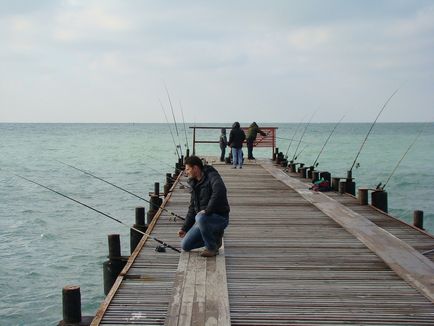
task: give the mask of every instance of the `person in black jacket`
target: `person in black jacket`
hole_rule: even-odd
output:
[[[243,163],[243,154],[242,149],[243,143],[246,138],[246,136],[244,132],[240,127],[240,126],[239,122],[234,122],[232,129],[230,133],[228,145],[232,148],[233,168],[235,168],[238,166],[241,170]]]
[[[188,251],[205,246],[206,248],[200,255],[204,257],[212,257],[218,254],[221,246],[223,233],[229,222],[229,213],[230,209],[227,198],[227,193],[225,185],[221,177],[215,168],[211,166],[204,166],[200,158],[196,156],[191,156],[185,159],[185,170],[189,178],[188,182],[191,187],[191,199],[187,215],[184,224],[178,232],[179,237],[183,238],[181,246],[184,251]]]

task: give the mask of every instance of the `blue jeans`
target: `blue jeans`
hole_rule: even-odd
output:
[[[217,250],[217,242],[218,238],[221,234],[228,224],[228,220],[229,219],[217,214],[206,215],[202,213],[198,213],[195,218],[196,223],[193,226],[186,234],[181,243],[181,248],[185,251],[189,251],[193,249],[198,248],[205,246],[208,250],[212,251]]]
[[[236,149],[238,148],[232,148],[232,152],[233,166],[237,166],[241,167],[243,163],[243,155],[242,148]]]

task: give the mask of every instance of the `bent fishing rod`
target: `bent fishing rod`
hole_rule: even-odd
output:
[[[351,176],[351,174],[352,170],[367,140],[371,132],[379,117],[384,110],[387,106],[390,101],[399,90],[401,88],[397,88],[387,100],[383,105],[376,118],[370,127],[369,131],[368,132],[365,137],[364,141],[363,141],[359,150],[357,154],[349,171],[348,171]]]
[[[180,159],[180,155],[178,149],[179,145],[177,145],[171,128],[169,122],[163,105],[160,99],[158,98],[161,108],[165,117],[166,122],[168,126],[172,139],[175,146],[176,152],[176,156],[177,154],[178,159]]]
[[[305,127],[300,139],[297,146],[293,156],[292,161],[294,161],[296,156],[297,151],[299,147],[307,129],[311,122],[316,112],[316,110],[312,115],[307,124],[306,127]]]
[[[56,161],[74,169],[92,177],[95,178],[112,186],[133,196],[142,200],[157,208],[161,209],[166,212],[173,216],[175,221],[178,218],[182,220],[185,220],[185,218],[180,216],[177,214],[167,209],[140,196],[126,189],[116,185],[106,180],[91,173],[76,167],[70,164],[57,160]]]
[[[320,151],[313,164],[312,165],[314,168],[318,166],[319,164],[318,160],[324,149],[329,140],[333,134],[337,127],[341,122],[344,119],[345,115],[342,116],[342,117],[336,124],[330,133],[328,137],[322,147]]]
[[[377,189],[379,189],[384,190],[386,186],[404,158],[416,142],[417,141],[419,137],[425,129],[427,127],[428,123],[425,123],[425,125],[419,132],[416,136],[413,142],[410,144],[405,152],[397,163],[383,186],[381,188],[381,182],[377,185]]]
[[[130,226],[126,224],[120,220],[84,203],[73,198],[60,192],[42,184],[22,176],[15,174],[16,176],[29,182],[37,185],[70,200],[75,202],[96,212],[118,223],[143,235],[144,236],[157,242],[165,247],[169,248],[179,253],[180,253],[180,250],[151,235],[140,230],[136,228]]]
[[[170,106],[174,123],[175,124],[175,128],[178,138],[178,145],[180,149],[181,156],[183,156],[181,144],[180,146],[180,139],[179,132],[177,127],[177,123],[175,117],[173,108],[171,100],[169,93],[169,92],[165,83],[164,82],[164,86],[166,91]]]

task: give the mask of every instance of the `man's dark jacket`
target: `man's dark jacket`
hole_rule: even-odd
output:
[[[215,168],[211,166],[205,165],[203,170],[204,176],[199,182],[195,179],[190,179],[188,182],[191,187],[191,197],[189,209],[182,229],[186,232],[194,225],[196,214],[205,209],[205,214],[208,215],[215,213],[224,217],[229,218],[229,213],[230,209],[227,198],[227,193],[225,185],[221,177]]]
[[[240,128],[240,125],[237,121],[232,127],[232,129],[230,133],[228,145],[234,148],[238,149],[242,148],[243,143],[246,138],[244,131]]]

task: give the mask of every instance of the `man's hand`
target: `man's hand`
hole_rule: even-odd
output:
[[[202,214],[206,215],[206,214],[205,210],[201,210],[198,214]]]
[[[178,236],[181,238],[183,238],[185,236],[186,232],[184,230],[180,229],[178,232]]]

